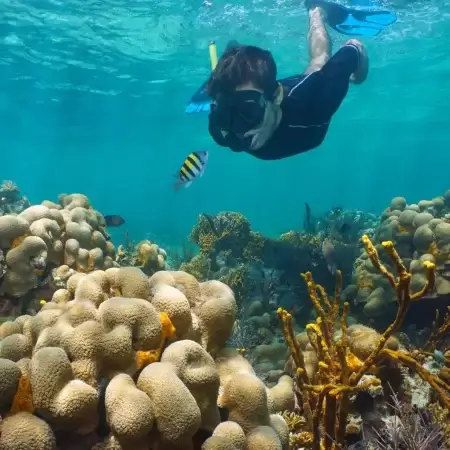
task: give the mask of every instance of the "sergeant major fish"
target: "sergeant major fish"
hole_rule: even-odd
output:
[[[199,151],[191,153],[187,156],[179,170],[175,175],[177,181],[174,186],[175,190],[179,189],[183,186],[187,188],[192,184],[193,180],[202,176],[206,168],[207,163],[208,159],[208,151]]]

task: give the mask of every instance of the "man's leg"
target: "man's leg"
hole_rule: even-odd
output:
[[[310,60],[308,68],[304,72],[306,75],[321,69],[331,57],[331,40],[325,25],[324,20],[325,11],[322,8],[314,7],[308,10],[309,16],[309,22],[308,41]]]

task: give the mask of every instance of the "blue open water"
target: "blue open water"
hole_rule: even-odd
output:
[[[272,235],[301,225],[305,200],[318,212],[335,205],[377,212],[388,205],[391,197],[404,194],[412,202],[438,195],[450,187],[450,2],[434,0],[389,5],[399,16],[398,21],[380,36],[364,40],[371,60],[371,76],[363,86],[354,86],[334,119],[326,142],[315,151],[279,162],[264,162],[217,147],[208,135],[206,114],[185,115],[185,103],[209,74],[208,41],[215,40],[220,51],[230,38],[270,48],[277,59],[280,75],[290,75],[303,70],[307,63],[306,39],[307,15],[300,1],[260,0],[232,2],[213,0],[209,8],[197,0],[142,1],[138,0],[3,0],[0,4],[0,178],[14,180],[33,202],[56,198],[60,192],[84,192],[103,214],[120,214],[126,217],[132,238],[140,239],[149,233],[164,243],[176,243],[185,238],[199,213],[232,210],[246,214],[256,229]],[[189,152],[205,148],[211,152],[207,173],[188,189],[175,193],[172,188],[172,176]],[[342,35],[333,34],[335,48],[345,41]]]

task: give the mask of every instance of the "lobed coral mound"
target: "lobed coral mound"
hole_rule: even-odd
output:
[[[289,433],[286,422],[274,413],[294,408],[293,380],[288,376],[282,377],[277,385],[269,390],[259,379],[246,359],[233,349],[225,348],[236,318],[237,306],[232,290],[223,283],[215,280],[199,283],[192,275],[179,271],[158,272],[149,278],[136,266],[72,274],[67,278],[66,287],[57,291],[35,316],[21,316],[0,326],[0,413],[3,419],[0,423],[0,449],[5,450],[42,450],[82,448],[94,450],[192,450],[197,448],[241,450],[288,449]],[[227,421],[220,420],[226,410],[228,414]]]
[[[141,268],[147,275],[152,275],[157,271],[170,269],[167,263],[167,254],[165,250],[149,240],[143,240],[135,244],[128,239],[128,233],[125,234],[126,240],[125,245],[119,245],[117,249],[116,262],[122,266],[132,266]]]
[[[48,201],[27,208],[19,214],[8,214],[0,217],[0,250],[5,256],[6,270],[0,281],[0,296],[19,297],[24,295],[41,284],[47,277],[53,268],[56,285],[61,284],[61,274],[66,277],[75,271],[86,273],[99,269],[105,269],[119,265],[114,262],[115,252],[114,246],[109,240],[103,216],[92,208],[87,197],[81,194],[60,195],[58,204]]]

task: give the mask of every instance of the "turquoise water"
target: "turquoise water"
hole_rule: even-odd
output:
[[[365,39],[371,62],[370,78],[363,86],[354,86],[335,118],[325,143],[315,151],[279,162],[264,162],[217,147],[208,135],[206,114],[185,115],[185,103],[209,74],[208,41],[215,40],[221,51],[229,38],[270,48],[277,60],[280,76],[302,71],[306,64],[306,14],[299,1],[243,1],[231,3],[213,0],[210,8],[198,1],[83,1],[3,0],[0,5],[0,125],[1,135],[0,179],[14,179],[33,202],[56,198],[60,192],[82,192],[89,196],[94,206],[105,214],[122,214],[132,237],[139,240],[149,233],[161,241],[174,244],[185,238],[200,212],[239,211],[248,216],[256,229],[272,235],[302,225],[303,204],[306,200],[316,212],[337,205],[377,212],[386,207],[393,196],[404,195],[412,202],[438,195],[450,187],[449,118],[450,76],[450,2],[432,1],[390,5],[399,14],[399,21],[377,38]],[[188,189],[175,193],[172,188],[172,176],[189,152],[201,149],[211,151],[207,173]],[[335,48],[345,41],[343,36],[333,34]]]

